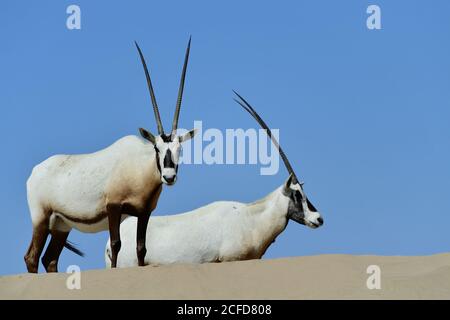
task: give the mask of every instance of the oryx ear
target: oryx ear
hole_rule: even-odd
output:
[[[153,144],[155,145],[156,143],[156,139],[153,134],[146,130],[142,128],[139,128],[140,133],[142,137],[149,141]]]
[[[284,190],[287,191],[291,190],[291,188],[290,188],[294,175],[292,174],[290,174],[284,185]]]
[[[193,138],[198,131],[197,129],[193,129],[191,130],[180,136],[179,135],[179,139],[180,143],[181,143],[188,140]]]

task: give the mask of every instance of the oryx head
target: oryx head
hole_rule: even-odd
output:
[[[145,60],[141,50],[137,43],[135,42],[145,73],[156,120],[159,134],[155,136],[148,131],[142,128],[139,129],[141,136],[153,144],[156,152],[156,159],[158,168],[160,172],[162,184],[173,185],[176,180],[179,160],[181,149],[181,143],[192,138],[196,132],[195,128],[183,135],[177,135],[178,122],[184,87],[185,77],[189,56],[191,39],[189,39],[188,45],[186,51],[185,58],[180,83],[171,133],[169,134],[165,134],[161,120],[152,84]]]
[[[291,166],[285,154],[281,148],[278,142],[272,134],[270,129],[253,108],[249,105],[247,101],[238,94],[234,92],[240,99],[235,99],[260,125],[265,131],[276,147],[279,151],[281,157],[290,175],[283,187],[283,195],[289,198],[289,202],[287,214],[288,218],[306,226],[313,228],[317,228],[323,224],[323,219],[320,214],[307,197],[303,189],[303,183],[299,182],[294,171]]]

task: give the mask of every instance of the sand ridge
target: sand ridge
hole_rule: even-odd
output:
[[[66,284],[68,274],[25,274],[0,277],[0,299],[450,299],[450,253],[427,256],[380,256],[324,255],[266,260],[254,260],[234,262],[193,265],[184,264],[155,267],[150,266],[108,270],[89,270],[81,273],[81,290],[68,290]],[[381,271],[381,289],[368,290],[366,283],[368,278],[367,269],[368,265],[378,265]]]

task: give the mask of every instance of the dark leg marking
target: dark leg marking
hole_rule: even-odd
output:
[[[58,272],[57,268],[59,257],[63,249],[67,239],[69,232],[51,231],[51,239],[49,244],[41,260],[43,265],[47,272]]]
[[[147,252],[146,247],[146,235],[148,223],[150,217],[150,213],[143,213],[138,217],[137,228],[137,249],[138,265],[140,266],[144,266],[144,262],[146,253]]]
[[[121,247],[120,233],[121,211],[120,204],[119,206],[115,205],[107,205],[108,214],[109,230],[110,235],[111,255],[111,268],[116,268],[117,262],[117,257]]]
[[[39,224],[33,227],[33,233],[30,245],[24,257],[25,262],[29,273],[38,273],[39,258],[42,252],[46,242],[49,233],[49,229],[48,220],[44,220]]]

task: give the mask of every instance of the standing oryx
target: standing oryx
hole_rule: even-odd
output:
[[[71,229],[75,228],[83,232],[96,232],[109,229],[110,238],[112,245],[112,259],[111,266],[115,267],[121,245],[120,234],[120,222],[128,215],[137,217],[137,259],[139,265],[143,265],[146,252],[145,240],[148,221],[152,211],[156,207],[163,183],[170,185],[175,184],[181,147],[181,143],[193,137],[195,129],[182,136],[177,135],[177,129],[191,40],[189,39],[182,71],[171,134],[165,134],[163,128],[149,73],[141,49],[136,45],[145,73],[159,134],[155,136],[141,127],[140,132],[143,138],[133,135],[123,137],[105,149],[90,154],[74,155],[54,155],[35,167],[27,182],[27,194],[33,228],[32,240],[24,258],[29,272],[37,272],[39,259],[48,236],[51,233],[51,240],[41,261],[48,272],[56,272],[58,259],[64,246],[70,249],[74,249],[66,240]]]
[[[197,263],[231,261],[261,258],[269,246],[285,228],[289,219],[312,228],[317,228],[323,224],[323,219],[304,193],[303,184],[299,182],[286,156],[268,127],[252,107],[240,96],[236,93],[240,100],[236,100],[245,110],[251,114],[266,132],[278,150],[290,175],[285,183],[261,200],[248,204],[238,202],[226,201],[215,202],[205,206],[186,213],[169,216],[153,217],[147,231],[147,246],[151,252],[145,257],[145,264],[160,265],[174,263]],[[121,232],[123,236],[123,247],[119,255],[118,267],[136,266],[138,263],[134,254],[133,245],[136,234],[136,220],[133,216],[121,223]],[[105,257],[106,266],[111,267],[112,263],[110,243],[106,244]]]

